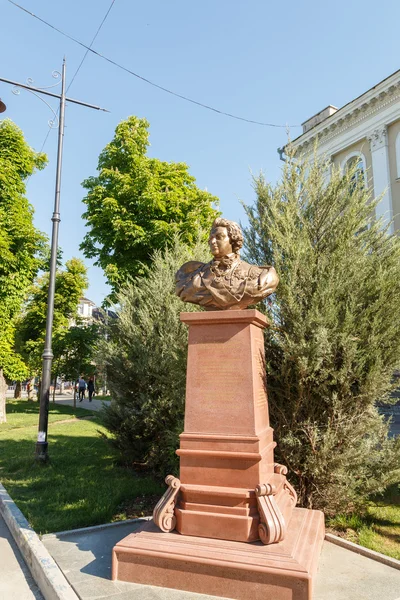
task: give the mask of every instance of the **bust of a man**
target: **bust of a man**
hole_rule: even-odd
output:
[[[213,259],[208,263],[193,261],[185,263],[176,274],[176,293],[182,301],[200,305],[207,310],[233,310],[244,309],[251,305],[259,302],[275,291],[279,281],[275,269],[271,266],[257,266],[248,264],[240,259],[240,249],[243,244],[243,236],[240,228],[237,223],[218,217],[213,223],[209,238],[209,244]]]

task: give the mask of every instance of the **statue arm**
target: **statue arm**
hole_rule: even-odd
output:
[[[204,266],[204,262],[194,261],[190,261],[188,262],[183,264],[177,272],[176,275],[176,279],[177,281],[179,277],[191,275],[195,273],[200,267]]]
[[[197,261],[189,261],[181,266],[179,270],[176,273],[175,278],[176,288],[175,292],[177,296],[181,297],[182,294],[187,286],[190,285],[194,277],[198,272],[201,267],[204,267],[205,263]]]

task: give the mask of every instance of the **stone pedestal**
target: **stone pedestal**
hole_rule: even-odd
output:
[[[177,532],[163,533],[150,521],[139,530],[124,539],[113,548],[112,578],[121,580],[212,595],[239,600],[312,600],[312,580],[315,573],[324,535],[323,516],[321,512],[295,508],[287,535],[282,542],[265,546],[260,542],[247,543],[227,541],[181,535]]]
[[[247,542],[259,539],[259,505],[255,491],[258,486],[267,484],[274,491],[273,498],[280,523],[271,534],[272,543],[282,539],[296,501],[295,491],[288,484],[280,466],[275,466],[273,432],[269,422],[266,386],[263,330],[267,325],[267,319],[257,310],[181,313],[181,320],[189,326],[188,356],[184,431],[180,437],[180,492],[175,508],[176,528],[181,534]]]
[[[295,491],[286,479],[287,468],[275,463],[273,431],[269,424],[265,370],[263,329],[268,325],[266,318],[256,310],[181,313],[181,320],[189,326],[189,337],[184,432],[180,435],[180,480],[169,475],[166,480],[169,488],[154,510],[154,522],[116,544],[113,553],[113,579],[158,585],[240,599],[257,598],[283,600],[307,600],[311,598],[311,578],[315,571],[324,534],[323,516],[321,512],[294,509],[297,499]]]

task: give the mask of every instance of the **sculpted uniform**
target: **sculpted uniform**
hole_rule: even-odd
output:
[[[276,289],[279,280],[273,267],[268,266],[262,267],[251,265],[241,260],[238,254],[224,256],[220,259],[215,259],[207,263],[192,261],[186,263],[176,272],[176,293],[182,301],[201,305],[207,310],[232,310],[243,309],[252,304],[256,304],[270,294]]]

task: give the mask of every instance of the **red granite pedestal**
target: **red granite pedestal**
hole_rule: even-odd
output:
[[[324,523],[322,512],[295,508],[288,533],[284,541],[266,546],[259,542],[248,543],[219,540],[181,535],[177,532],[163,533],[150,521],[139,530],[124,539],[113,548],[112,578],[119,580],[189,591],[240,600],[312,600],[312,578],[315,573],[324,535]]]
[[[239,599],[256,598],[280,600],[307,600],[311,598],[311,581],[316,568],[324,533],[323,516],[321,512],[294,508],[297,499],[295,492],[285,478],[286,468],[274,462],[273,429],[269,426],[268,405],[266,390],[263,329],[268,325],[266,318],[256,310],[181,313],[181,320],[189,326],[188,358],[184,431],[180,437],[180,480],[169,478],[170,489],[163,498],[165,506],[155,510],[155,520],[160,527],[175,532],[163,533],[151,523],[118,543],[113,550],[113,579],[163,586]],[[165,522],[160,517],[161,511],[167,512]]]

